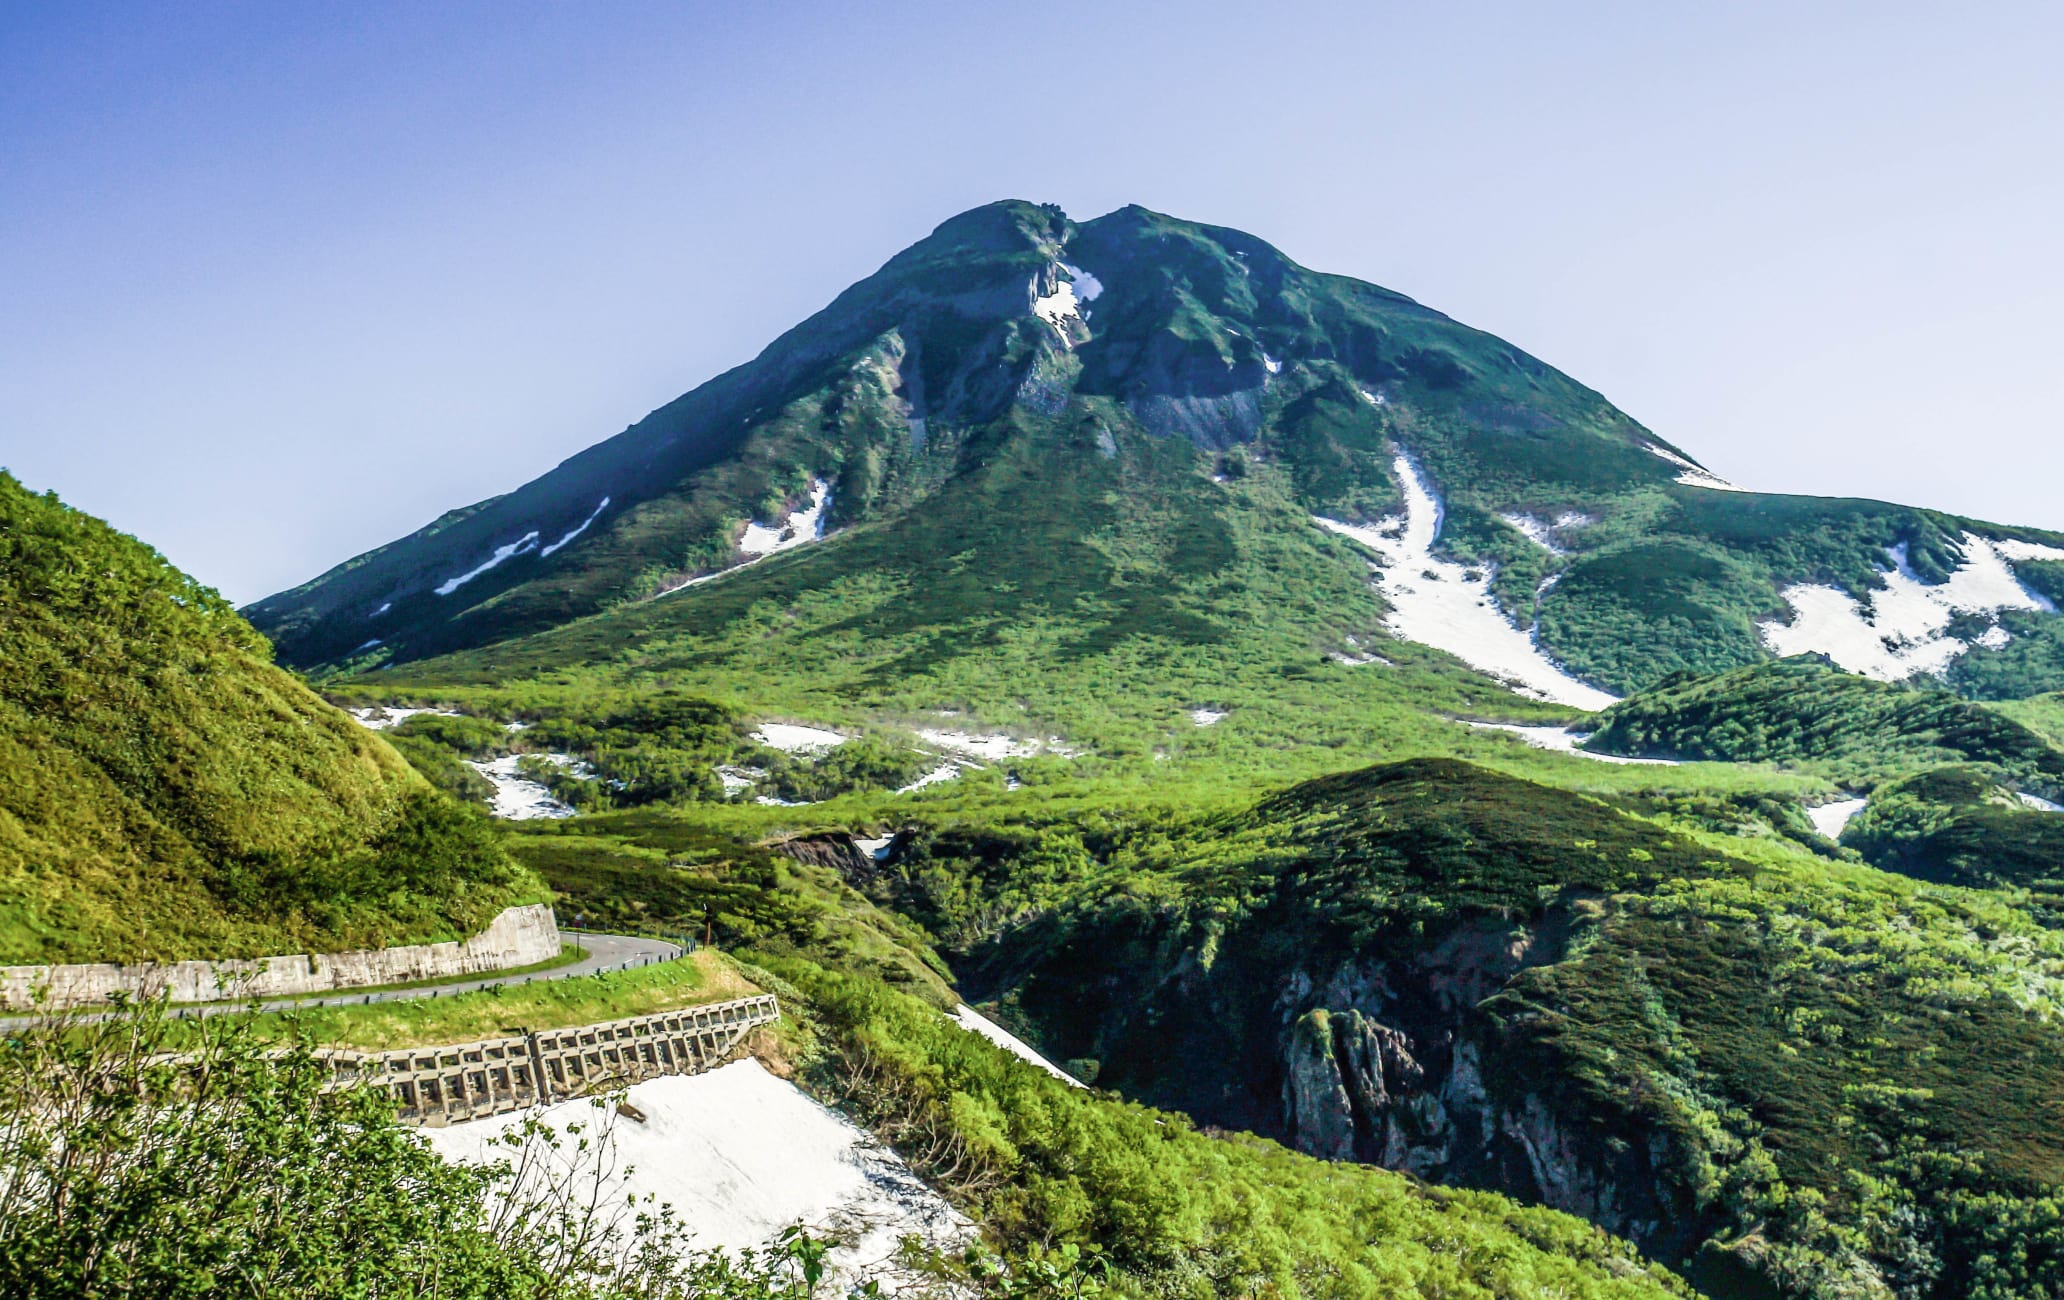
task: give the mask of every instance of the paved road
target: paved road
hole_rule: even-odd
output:
[[[259,1004],[261,1011],[354,1005],[445,997],[492,987],[511,987],[538,981],[560,980],[654,964],[682,956],[684,951],[679,944],[645,937],[582,932],[563,936],[585,950],[579,961],[517,976],[483,975],[477,978],[416,988],[365,989],[361,991],[270,1000]],[[179,1005],[172,1013],[181,1017],[202,1016],[245,1011],[249,1002],[229,1002]],[[0,1025],[31,1023],[36,1016],[0,1017]]]

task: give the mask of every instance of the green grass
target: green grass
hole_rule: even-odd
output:
[[[0,473],[0,963],[206,958],[352,949],[460,938],[481,929],[503,906],[540,897],[534,882],[510,863],[485,825],[431,790],[394,751],[270,662],[269,647],[221,598],[174,569],[144,545]]]
[[[584,1025],[753,995],[760,990],[719,952],[703,949],[677,960],[622,971],[455,994],[445,997],[355,1005],[299,1008],[264,1013],[251,1018],[255,1031],[272,1037],[303,1037],[318,1044],[371,1050],[465,1042],[535,1030]]]

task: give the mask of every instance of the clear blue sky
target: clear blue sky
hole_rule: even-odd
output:
[[[137,534],[240,602],[296,582],[462,503],[510,489],[757,349],[953,212],[1002,196],[1056,202],[1083,218],[1129,202],[1257,233],[1307,265],[1375,280],[1503,336],[1588,383],[1723,474],[1758,489],[1879,496],[2064,528],[2064,144],[2064,7],[1745,4],[837,4],[0,3],[0,464]]]

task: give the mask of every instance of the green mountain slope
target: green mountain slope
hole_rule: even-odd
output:
[[[2054,1018],[2063,940],[1987,894],[1940,890],[1816,858],[1771,839],[1730,839],[1455,763],[1412,761],[1324,778],[1234,812],[1123,835],[1028,921],[992,929],[964,961],[970,992],[988,997],[1057,1059],[1082,1058],[1100,1084],[1215,1124],[1274,1135],[1317,1154],[1384,1164],[1442,1182],[1493,1187],[1584,1216],[1635,1241],[1715,1295],[2044,1295],[2064,1281],[2064,1235],[2055,1228],[2064,1160],[2055,1114],[2064,1044]],[[977,917],[1051,858],[962,835],[913,851],[893,893],[917,916]]]
[[[1367,553],[1310,525],[1311,514],[1354,523],[1413,509],[1411,483],[1426,487],[1438,551],[1575,677],[1621,692],[1684,669],[1711,671],[1768,658],[1759,622],[1792,618],[1786,588],[1817,583],[1865,603],[1889,581],[1937,582],[1984,567],[1992,584],[1921,633],[1973,692],[2016,695],[2063,684],[2045,584],[2062,539],[1877,503],[1734,493],[1590,390],[1505,343],[1382,288],[1301,268],[1255,237],[1128,208],[1080,225],[1051,207],[999,202],[951,220],[763,352],[512,494],[469,507],[247,611],[289,662],[308,668],[392,664],[502,644],[592,616],[618,621],[619,633],[583,632],[582,647],[614,646],[656,624],[707,622],[736,607],[713,587],[682,585],[767,553],[786,531],[791,549],[829,554],[785,588],[839,601],[833,626],[864,629],[922,668],[995,643],[999,621],[1082,615],[1063,645],[1101,650],[1151,629],[1206,650],[1262,596],[1290,622],[1325,621],[1342,586],[1368,587]],[[1335,571],[1256,594],[1256,533],[1284,564]],[[1399,596],[1362,593],[1366,622]],[[1837,619],[1879,617],[1860,604]]]
[[[1823,660],[1801,658],[1754,666],[1702,678],[1689,675],[1668,680],[1605,711],[1586,748],[1603,753],[1741,762],[1771,762],[1809,765],[1859,785],[1885,773],[1906,772],[1923,765],[1965,762],[1991,764],[2043,790],[2064,782],[2064,753],[2037,733],[1994,710],[1972,705],[1942,690],[1917,690],[1844,673]]]
[[[263,955],[453,937],[475,930],[533,883],[503,855],[479,820],[430,790],[388,746],[272,664],[267,643],[213,592],[172,568],[146,546],[0,473],[0,963]]]

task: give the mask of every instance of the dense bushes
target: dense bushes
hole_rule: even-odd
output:
[[[1505,1296],[1634,1297],[1690,1294],[1663,1270],[1642,1264],[1625,1244],[1573,1218],[1486,1194],[1430,1190],[1386,1171],[1320,1162],[1255,1139],[1206,1137],[1181,1117],[1070,1088],[957,1027],[928,1006],[875,982],[791,959],[773,964],[800,989],[836,1049],[826,1062],[826,1084],[848,1095],[858,1114],[975,1209],[1012,1252],[1066,1242],[1095,1247],[1120,1266],[1119,1290],[1169,1296]]]
[[[522,891],[518,874],[487,836],[467,833],[427,801],[431,796],[394,750],[271,664],[267,645],[220,597],[181,574],[142,544],[0,473],[0,963],[248,956],[446,937],[492,914],[496,892]],[[390,878],[381,867],[426,850],[440,863],[429,876]]]
[[[96,1022],[60,1022],[12,1032],[0,1045],[0,1294],[173,1300],[289,1296],[302,1300],[418,1296],[457,1300],[805,1300],[821,1275],[823,1246],[793,1233],[768,1252],[734,1257],[692,1250],[682,1225],[654,1206],[612,1210],[586,1194],[604,1168],[608,1110],[559,1134],[534,1124],[518,1128],[501,1163],[483,1169],[450,1165],[398,1121],[382,1093],[330,1090],[331,1069],[301,1046],[280,1053],[228,1018],[186,1027],[173,1058],[161,1008],[147,1006]]]

